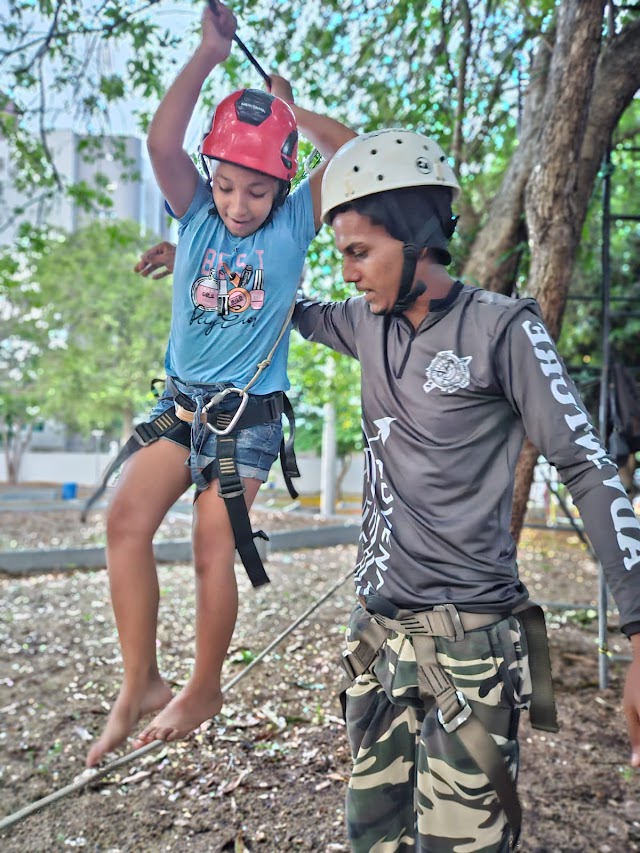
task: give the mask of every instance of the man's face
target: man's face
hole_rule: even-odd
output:
[[[337,214],[332,223],[337,247],[343,258],[343,277],[346,282],[355,284],[357,290],[362,293],[372,313],[383,314],[392,309],[397,299],[403,266],[403,244],[389,235],[383,227],[372,223],[370,219],[352,210]]]

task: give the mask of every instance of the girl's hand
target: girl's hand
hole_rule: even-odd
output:
[[[210,0],[205,8],[202,17],[202,45],[214,53],[216,63],[224,62],[228,58],[237,26],[237,19],[230,9],[218,0]]]
[[[294,104],[294,98],[291,86],[288,80],[281,76],[274,74],[270,74],[271,84],[269,90],[272,95],[281,99],[290,104]]]
[[[134,271],[146,277],[153,273],[152,279],[160,279],[173,273],[174,267],[176,247],[175,245],[166,241],[163,241],[145,251],[138,262],[134,267]]]

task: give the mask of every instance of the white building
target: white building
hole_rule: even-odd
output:
[[[162,197],[145,156],[142,139],[132,136],[107,136],[99,138],[78,134],[71,130],[59,129],[50,131],[47,138],[52,159],[65,185],[85,182],[94,188],[97,178],[113,201],[113,206],[97,213],[88,213],[66,194],[56,194],[53,199],[45,199],[36,182],[30,192],[16,188],[6,139],[0,138],[0,245],[13,242],[21,220],[40,225],[50,225],[66,232],[73,232],[94,217],[117,220],[133,220],[152,234],[168,240],[170,233]],[[122,152],[127,162],[124,167],[118,152]],[[11,212],[17,207],[20,211],[14,219]]]

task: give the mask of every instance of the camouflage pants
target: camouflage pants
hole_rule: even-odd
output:
[[[509,849],[510,829],[497,797],[487,779],[467,753],[456,732],[447,733],[437,720],[433,702],[425,707],[418,696],[416,662],[411,636],[392,632],[369,670],[355,680],[346,693],[347,730],[354,762],[347,794],[346,813],[349,836],[354,853],[502,853]],[[435,638],[438,663],[444,668],[498,744],[514,780],[517,776],[519,754],[517,736],[519,710],[527,705],[532,693],[525,636],[516,618],[509,617],[487,628],[469,632],[458,642]],[[367,629],[372,619],[358,604],[351,617],[347,637],[348,647],[367,640]]]

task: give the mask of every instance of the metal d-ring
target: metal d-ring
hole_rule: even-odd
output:
[[[239,406],[230,422],[225,428],[221,429],[217,428],[207,421],[206,426],[215,434],[221,436],[227,435],[234,429],[247,405],[249,400],[248,394],[242,389],[232,387],[226,388],[219,392],[204,406],[203,411],[207,412],[212,407],[218,405],[228,394],[237,393],[241,398]]]

